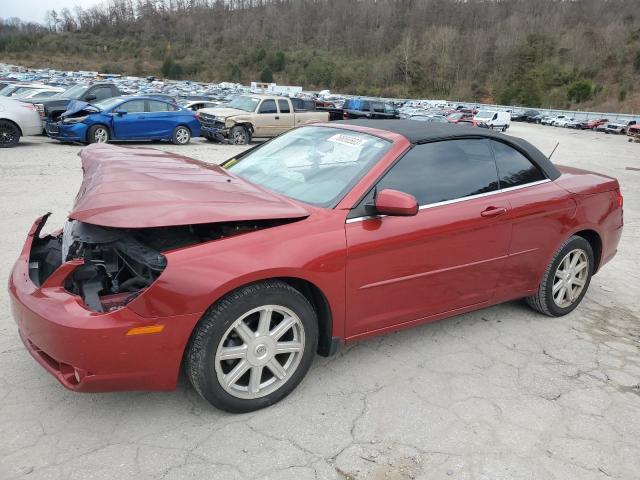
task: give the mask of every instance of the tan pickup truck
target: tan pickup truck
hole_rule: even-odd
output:
[[[309,103],[296,98],[292,99],[285,97],[253,94],[238,96],[229,103],[220,107],[200,109],[196,115],[200,123],[202,136],[210,140],[220,141],[226,139],[229,143],[241,145],[248,144],[252,137],[274,137],[295,127],[312,123],[329,121],[329,112],[302,109]]]

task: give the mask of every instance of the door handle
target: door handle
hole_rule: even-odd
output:
[[[507,209],[503,207],[489,207],[487,208],[481,212],[481,216],[486,218],[499,216],[505,214],[507,211]]]
[[[281,118],[279,116],[275,116],[275,120],[279,120]]]

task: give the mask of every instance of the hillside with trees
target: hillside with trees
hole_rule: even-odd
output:
[[[400,97],[440,98],[533,106],[640,112],[640,11],[637,0],[113,0],[92,8],[47,12],[43,25],[25,24],[14,18],[0,22],[0,60],[29,66],[104,71],[137,75],[150,75],[206,81],[248,82],[253,80],[276,81],[281,84],[303,85],[307,89],[329,89],[343,93]]]

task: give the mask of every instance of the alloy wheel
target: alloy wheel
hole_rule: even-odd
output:
[[[566,308],[575,302],[580,296],[585,286],[589,272],[589,261],[585,251],[581,249],[573,249],[561,261],[556,270],[553,283],[552,292],[554,303],[561,308]]]
[[[244,130],[239,130],[235,132],[234,131],[233,139],[233,143],[239,145],[245,144],[246,142],[246,134]]]
[[[305,342],[305,334],[302,321],[293,311],[283,306],[265,305],[249,311],[235,321],[223,336],[215,354],[215,369],[219,383],[226,392],[235,397],[245,399],[260,398],[279,389],[283,384],[289,380],[300,364],[304,352]]]
[[[96,143],[106,143],[108,140],[108,133],[106,129],[101,127],[97,129],[96,129],[94,133],[94,139]]]
[[[0,125],[0,144],[5,146],[14,144],[19,133],[15,126],[7,122],[2,122]]]
[[[181,144],[185,144],[189,141],[190,135],[188,130],[184,128],[179,128],[176,132],[176,139],[177,143]]]

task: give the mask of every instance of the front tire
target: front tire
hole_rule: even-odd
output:
[[[110,140],[110,136],[108,128],[102,125],[93,125],[88,131],[87,135],[87,139],[88,143],[106,143]]]
[[[588,289],[594,268],[594,252],[589,242],[582,237],[572,236],[560,246],[546,270],[536,294],[526,298],[528,305],[539,312],[549,316],[557,317],[565,315],[574,310],[581,302]]]
[[[13,123],[9,121],[5,120],[0,120],[0,148],[9,148],[14,147],[18,144],[20,137],[20,129]]]
[[[239,125],[231,128],[229,135],[229,140],[231,144],[238,145],[248,145],[251,139],[251,135],[248,129],[245,126]]]
[[[188,144],[191,138],[191,132],[187,127],[183,126],[177,126],[173,133],[172,139],[172,143],[178,145],[184,145]]]
[[[316,351],[318,339],[318,325],[315,311],[307,299],[297,290],[282,281],[270,280],[242,287],[225,296],[205,314],[195,329],[188,346],[185,361],[187,374],[195,390],[204,398],[219,409],[234,413],[250,412],[269,406],[283,399],[297,386],[308,371]]]

